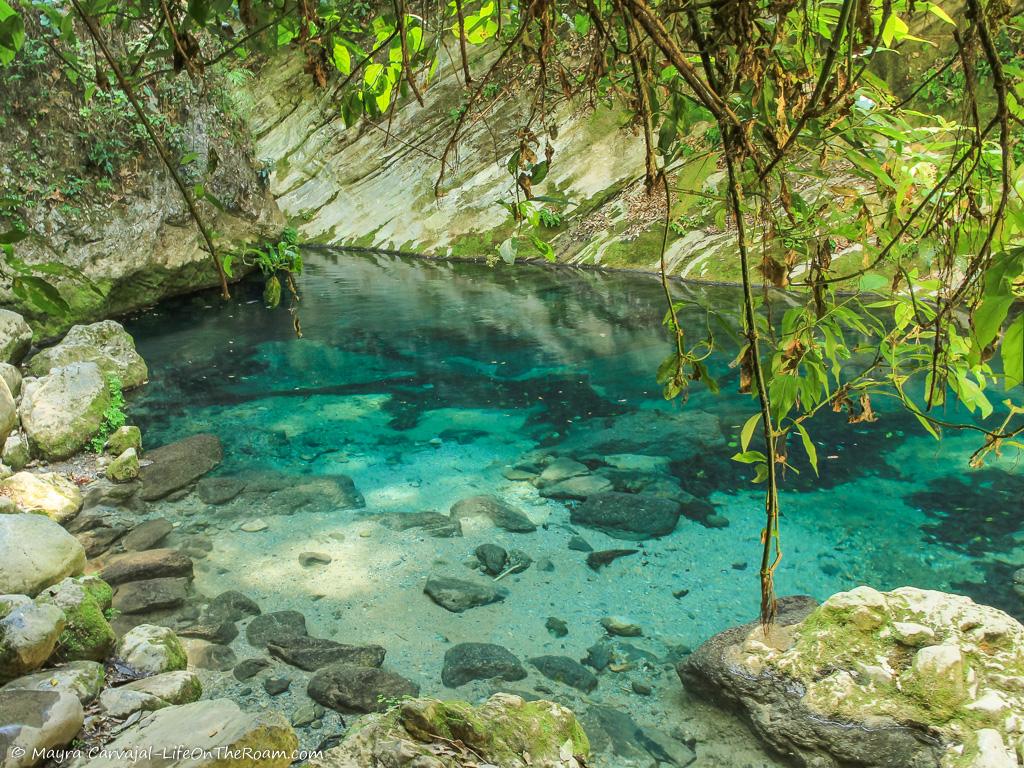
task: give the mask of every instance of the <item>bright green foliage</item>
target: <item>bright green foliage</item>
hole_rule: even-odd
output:
[[[281,277],[282,273],[294,295],[292,277],[301,274],[303,267],[302,255],[298,245],[298,232],[293,228],[289,227],[284,230],[280,239],[276,244],[267,244],[261,247],[248,247],[236,258],[248,268],[257,268],[265,278],[264,302],[268,307],[273,308],[279,305],[281,297]],[[229,277],[233,277],[234,254],[228,254],[224,259],[223,265],[225,272]]]
[[[109,375],[106,380],[110,399],[109,404],[104,412],[104,420],[100,430],[90,441],[90,446],[92,450],[98,453],[102,451],[109,436],[126,424],[125,402],[121,380],[115,375]]]

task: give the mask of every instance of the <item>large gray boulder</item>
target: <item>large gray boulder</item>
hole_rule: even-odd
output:
[[[34,451],[45,460],[57,460],[70,457],[86,446],[103,425],[111,397],[101,369],[93,362],[79,362],[54,369],[41,379],[25,381],[20,411],[23,428]]]
[[[219,438],[211,434],[198,434],[179,441],[148,451],[146,457],[151,463],[141,468],[140,477],[142,484],[141,497],[148,501],[160,499],[179,489],[186,487],[216,467],[223,459],[223,450]]]
[[[105,672],[102,664],[94,661],[82,660],[51,668],[20,677],[4,685],[0,690],[25,690],[58,691],[72,693],[85,705],[91,703],[99,694],[105,684]]]
[[[0,362],[18,365],[31,347],[33,333],[31,329],[22,316],[10,310],[0,309]]]
[[[65,617],[60,609],[52,605],[38,605],[25,596],[6,596],[0,606],[0,683],[5,683],[39,668],[50,656],[65,625]]]
[[[0,376],[0,444],[4,443],[18,424],[18,414],[15,399],[5,379]]]
[[[12,499],[19,509],[28,512],[44,514],[59,523],[67,523],[79,513],[83,503],[83,496],[77,485],[62,475],[53,472],[45,473],[35,473],[21,471],[0,482],[0,492]]]
[[[817,608],[809,598],[781,600],[779,620],[767,635],[758,623],[733,628],[712,638],[676,668],[687,688],[739,713],[765,743],[799,765],[817,768],[937,768],[941,766],[1016,766],[1020,721],[1010,714],[1024,712],[1024,626],[1005,613],[959,596],[907,587],[883,593],[865,586],[834,595]]]
[[[228,766],[258,765],[262,768],[288,768],[299,743],[289,723],[281,714],[269,711],[253,714],[244,712],[232,701],[225,699],[213,699],[159,709],[123,731],[108,745],[105,753],[92,759],[81,758],[70,764],[75,768],[122,768],[125,764],[122,756],[129,750],[136,754],[151,754],[155,757],[134,762],[136,768],[210,768]],[[261,753],[261,759],[252,762],[226,758],[225,753]]]
[[[57,690],[18,690],[0,690],[0,764],[5,768],[23,768],[42,762],[38,755],[40,751],[62,747],[71,742],[83,726],[84,714],[82,705],[78,698],[71,693]]]
[[[118,378],[124,388],[134,388],[144,383],[149,378],[146,363],[136,350],[134,340],[121,324],[110,319],[88,325],[74,325],[61,342],[54,346],[39,351],[28,363],[30,374],[37,376],[44,376],[54,369],[78,362],[91,362],[97,364],[105,377],[112,376]]]
[[[23,378],[21,371],[17,366],[4,362],[0,362],[0,376],[6,383],[12,395],[16,398],[20,395],[22,386]]]
[[[3,555],[0,559],[0,593],[34,596],[49,586],[58,582],[68,576],[81,574],[86,560],[85,552],[81,544],[58,524],[44,515],[25,513],[21,514],[0,515],[0,551]]]

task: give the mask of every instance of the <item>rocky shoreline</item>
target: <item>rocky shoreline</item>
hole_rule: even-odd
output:
[[[586,768],[600,742],[623,740],[645,766],[699,766],[695,745],[680,729],[640,729],[624,710],[591,704],[580,720],[564,702],[583,702],[611,676],[631,683],[632,696],[645,697],[670,661],[687,689],[738,714],[768,747],[795,765],[819,768],[925,766],[948,768],[1017,768],[1024,756],[1024,627],[1006,614],[958,596],[905,588],[884,594],[863,586],[817,605],[808,598],[786,599],[778,626],[766,635],[755,625],[734,628],[672,659],[657,657],[632,644],[645,628],[625,616],[596,617],[606,636],[582,658],[548,652],[521,658],[495,642],[448,642],[440,672],[441,685],[471,702],[422,697],[417,675],[393,667],[384,644],[315,635],[302,612],[277,606],[268,611],[240,590],[205,595],[195,588],[196,565],[212,551],[208,525],[183,504],[193,499],[219,515],[218,526],[257,536],[271,524],[252,511],[256,502],[318,514],[354,509],[364,522],[444,540],[484,526],[515,537],[536,532],[539,524],[514,504],[489,493],[463,497],[447,513],[374,513],[348,476],[216,475],[225,450],[215,435],[199,434],[144,452],[141,432],[118,415],[121,390],[143,385],[149,373],[130,336],[114,321],[74,327],[60,343],[30,356],[31,329],[15,313],[0,311],[0,422],[4,464],[0,492],[0,751],[4,768],[36,765],[70,747],[232,749],[265,752],[267,766],[300,762],[340,768],[468,768],[472,766]],[[638,440],[680,428],[675,417],[636,414],[619,418],[614,427],[571,429],[557,457],[538,450],[503,468],[505,478],[567,505],[574,532],[567,545],[595,572],[640,553],[644,541],[667,535],[685,518],[711,529],[730,525],[713,506],[674,488],[666,467],[713,446],[669,440],[671,456],[645,456]],[[422,583],[422,600],[455,617],[501,603],[521,587],[511,582],[522,573],[554,570],[550,559],[491,540],[476,547],[465,571],[431,565]],[[333,562],[328,547],[298,553],[299,567],[313,572]],[[582,528],[613,539],[616,547],[594,551]],[[74,758],[74,765],[117,765],[108,753]],[[552,637],[564,637],[570,628],[555,614],[544,625]],[[696,438],[721,440],[721,431],[688,422]],[[517,689],[532,674],[544,679],[533,691],[560,704]],[[282,696],[293,704],[283,713],[273,705]],[[493,687],[480,697],[480,682]]]

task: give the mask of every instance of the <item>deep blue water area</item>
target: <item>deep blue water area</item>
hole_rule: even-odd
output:
[[[238,285],[231,303],[211,294],[171,300],[126,322],[150,368],[151,382],[130,398],[130,412],[151,447],[199,432],[216,432],[225,446],[221,477],[275,478],[268,492],[214,507],[188,499],[168,504],[168,511],[201,523],[214,543],[196,578],[200,588],[243,588],[269,606],[302,610],[321,634],[342,640],[381,641],[392,664],[431,692],[440,692],[439,661],[452,641],[496,642],[525,658],[548,652],[580,658],[603,636],[600,617],[625,615],[645,628],[637,645],[662,663],[646,673],[656,695],[630,698],[616,682],[605,682],[587,699],[598,709],[633,700],[637,718],[659,724],[677,720],[679,685],[665,664],[725,627],[753,618],[758,606],[757,573],[763,502],[747,468],[731,461],[741,427],[756,408],[751,397],[738,394],[730,344],[709,361],[722,389],[716,396],[696,382],[686,402],[665,402],[653,374],[671,347],[663,327],[664,297],[652,276],[536,267],[437,262],[380,255],[310,252],[300,282],[302,339],[296,339],[288,311],[264,309],[257,281]],[[780,593],[807,593],[819,598],[864,582],[883,590],[905,585],[959,591],[1024,618],[1024,601],[1013,591],[1011,573],[1024,563],[1024,475],[1008,458],[971,471],[966,460],[979,443],[978,433],[952,433],[937,443],[908,415],[884,401],[875,404],[879,421],[853,425],[828,409],[810,425],[822,466],[816,478],[798,448],[782,486],[784,559],[776,577]],[[569,521],[573,500],[546,498],[530,479],[554,456],[583,463],[591,479],[619,492],[685,498],[684,514],[672,534],[625,544],[640,551],[595,572],[566,541],[578,534],[598,551],[623,546],[624,541]],[[535,560],[531,568],[501,581],[510,594],[500,603],[450,615],[421,594],[428,573],[470,576],[475,547],[491,542],[523,550]],[[526,513],[539,527],[534,533],[514,533],[468,519],[461,538],[437,539],[424,529],[380,522],[428,510],[444,514],[461,498],[490,494]],[[682,322],[699,337],[712,309],[735,314],[739,294],[732,288],[677,285],[672,289],[690,301]],[[318,571],[301,566],[295,558],[304,550],[327,551],[333,561]],[[554,638],[544,624],[553,615],[569,624],[569,636]],[[256,517],[268,525],[257,534],[238,527]],[[349,477],[364,504],[342,491]]]

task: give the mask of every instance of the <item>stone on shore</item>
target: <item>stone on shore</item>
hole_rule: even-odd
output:
[[[20,409],[22,426],[34,453],[47,460],[57,460],[69,458],[86,446],[104,423],[105,413],[111,399],[107,384],[99,367],[94,362],[77,362],[66,366],[55,368],[42,378],[25,380]]]
[[[142,624],[128,631],[118,642],[116,654],[118,659],[142,677],[173,671],[186,669],[187,655],[181,642],[172,630],[162,626]]]
[[[106,468],[105,473],[106,477],[111,481],[117,483],[126,483],[137,479],[140,474],[140,462],[135,448],[128,448],[110,462]]]
[[[59,639],[55,658],[62,661],[76,661],[80,660],[103,661],[113,649],[116,639],[114,632],[107,619],[108,611],[111,607],[111,587],[94,575],[80,578],[66,578],[57,584],[44,590],[37,598],[37,602],[53,604],[64,613],[66,625]]]
[[[70,743],[82,728],[84,717],[83,706],[77,697],[71,693],[55,690],[5,690],[0,691],[0,764],[5,768],[24,768],[40,762],[36,751],[60,748]]]
[[[90,703],[98,696],[104,685],[105,673],[103,664],[93,661],[82,660],[73,662],[19,677],[3,686],[1,691],[18,690],[61,691],[74,694],[85,705]]]
[[[41,473],[23,472],[15,474],[0,482],[0,493],[9,497],[23,511],[44,514],[59,523],[66,523],[75,517],[82,508],[83,500],[82,493],[74,482],[55,472]]]
[[[26,513],[18,514],[0,515],[0,552],[4,553],[0,561],[0,594],[23,594],[33,597],[47,587],[58,582],[67,576],[81,574],[86,560],[84,548],[76,539],[57,523],[43,515]]]
[[[365,716],[354,723],[339,746],[332,748],[312,765],[325,768],[356,768],[387,765],[432,768],[484,765],[506,768],[565,768],[590,764],[590,745],[586,734],[572,711],[556,703],[542,700],[528,702],[515,695],[497,693],[478,706],[460,701],[444,701],[423,698],[400,702],[384,713]],[[466,759],[440,762],[437,755],[450,753],[453,739],[466,746]]]
[[[7,364],[16,365],[21,362],[31,347],[33,335],[31,328],[20,314],[6,309],[0,309],[0,361]]]
[[[0,605],[0,683],[6,683],[27,673],[34,671],[43,665],[50,656],[65,625],[64,613],[58,608],[51,605],[34,603],[27,596],[4,596]]]
[[[139,753],[171,752],[184,746],[190,756],[186,759],[159,762],[160,766],[188,766],[192,768],[215,768],[255,766],[256,762],[233,761],[223,756],[227,752],[260,752],[267,757],[258,761],[259,768],[287,768],[292,762],[292,754],[298,747],[298,741],[288,721],[280,713],[268,711],[255,714],[243,712],[235,702],[225,699],[213,699],[177,706],[162,708],[121,732],[107,746],[107,753],[89,760],[87,768],[121,768],[125,764],[118,754],[129,750]]]
[[[105,377],[113,376],[120,380],[122,387],[130,389],[141,385],[148,379],[148,372],[146,363],[136,350],[134,340],[121,324],[113,320],[105,320],[93,324],[73,326],[57,345],[40,350],[28,363],[28,368],[33,376],[44,376],[54,369],[76,363],[89,362],[97,365]]]

